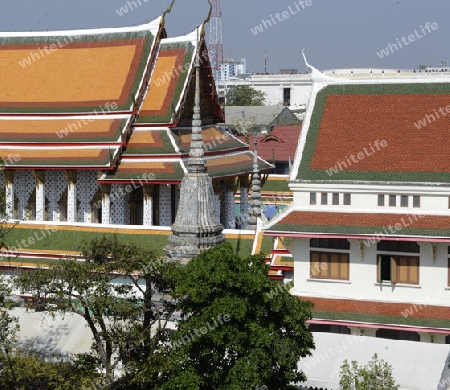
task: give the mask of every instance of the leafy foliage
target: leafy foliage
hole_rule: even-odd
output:
[[[262,256],[251,256],[241,260],[235,253],[229,243],[225,243],[203,253],[189,262],[187,266],[179,271],[176,293],[180,298],[178,306],[182,314],[182,319],[174,336],[170,358],[171,368],[165,375],[166,382],[161,389],[251,389],[263,386],[273,389],[286,389],[289,383],[306,380],[304,373],[298,370],[298,359],[309,355],[314,345],[312,336],[304,324],[311,316],[311,303],[299,300],[285,291],[278,291],[276,285],[267,278],[267,267]]]
[[[32,272],[21,273],[14,282],[21,291],[32,293],[35,298],[34,305],[41,305],[49,301],[57,305],[58,311],[63,312],[69,311],[78,314],[84,318],[92,334],[94,341],[91,353],[83,358],[83,363],[94,370],[103,369],[109,382],[114,383],[114,370],[121,362],[126,377],[139,368],[139,361],[150,356],[165,356],[165,343],[171,332],[166,329],[166,319],[170,317],[174,309],[173,304],[166,300],[156,301],[155,296],[170,289],[173,283],[171,276],[175,265],[161,262],[154,253],[133,245],[128,245],[118,241],[115,237],[104,237],[85,244],[82,250],[85,261],[65,260],[52,264],[46,269],[42,268]],[[131,283],[116,283],[118,277],[126,277]],[[158,373],[153,372],[151,377],[157,377]]]
[[[366,366],[358,366],[357,361],[353,361],[349,364],[347,360],[344,361],[340,372],[340,385],[342,390],[365,390],[369,389],[386,390],[394,390],[399,388],[394,379],[392,373],[392,366],[383,360],[378,360],[378,356],[375,352],[371,360]]]
[[[59,357],[54,356],[51,360],[45,360],[36,355],[22,351],[17,353],[12,356],[0,353],[0,367],[2,367],[0,378],[0,388],[5,389],[34,389],[51,390],[86,389],[94,389],[95,377],[90,373],[82,372],[76,364],[72,362],[64,361]]]
[[[17,334],[19,330],[19,326],[17,318],[10,315],[9,310],[13,305],[13,303],[8,297],[11,291],[10,285],[0,276],[0,353],[8,354],[16,340]]]
[[[266,94],[249,86],[243,85],[241,86],[234,86],[230,87],[227,93],[226,98],[226,104],[229,106],[263,106],[265,101]]]

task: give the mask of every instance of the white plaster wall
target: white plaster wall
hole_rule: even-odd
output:
[[[350,240],[350,281],[338,281],[310,279],[310,254],[309,239],[303,238],[295,238],[294,275],[294,288],[291,292],[295,295],[299,295],[382,301],[438,305],[450,305],[450,290],[447,286],[447,245],[440,243],[436,243],[436,258],[434,262],[431,256],[431,248],[429,243],[420,243],[420,252],[419,285],[403,285],[399,284],[393,285],[387,283],[379,284],[376,279],[377,273],[376,261],[378,252],[375,244],[368,247],[363,244],[365,255],[362,259],[358,240]],[[314,248],[315,251],[345,252],[347,251],[329,250]],[[416,256],[410,253],[406,255]]]
[[[301,85],[289,83],[284,83],[280,84],[276,84],[266,85],[254,84],[253,87],[258,90],[266,93],[265,105],[271,106],[272,105],[283,105],[283,88],[291,88],[291,95],[290,106],[303,106],[308,104],[309,98],[311,91],[311,84],[303,84]]]
[[[308,76],[308,75],[299,74],[297,75],[267,75],[261,76],[253,75],[251,79],[247,80],[230,80],[226,82],[227,89],[228,88],[235,85],[248,85],[255,89],[266,93],[265,105],[276,105],[283,104],[283,88],[291,88],[291,106],[300,106],[307,105],[312,91],[312,83]]]
[[[437,214],[446,215],[450,214],[449,203],[450,191],[449,187],[426,187],[390,185],[380,186],[337,184],[332,185],[328,184],[308,184],[297,183],[290,185],[293,192],[293,199],[295,207],[307,210],[336,211],[357,211],[387,213],[412,214]],[[351,193],[351,205],[343,205],[343,193]],[[332,205],[332,193],[339,193],[340,205]],[[400,205],[401,195],[408,195],[408,207],[403,207]],[[321,205],[321,193],[328,193],[328,205]],[[385,206],[378,206],[378,194],[385,194]],[[310,205],[310,192],[316,192],[316,205]],[[396,195],[396,206],[389,206],[389,195]],[[420,207],[413,207],[413,196],[420,196]]]

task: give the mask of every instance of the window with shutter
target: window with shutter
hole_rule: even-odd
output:
[[[326,279],[345,280],[349,280],[349,253],[317,252],[310,252],[310,277],[313,279]]]

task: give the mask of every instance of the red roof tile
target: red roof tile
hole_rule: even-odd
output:
[[[312,211],[300,211],[294,209],[268,230],[272,232],[278,232],[280,231],[296,233],[315,233],[358,234],[369,235],[383,238],[385,236],[401,236],[406,235],[429,236],[450,237],[450,216],[429,215],[417,214],[369,213],[350,213],[334,212]]]
[[[268,161],[271,161],[273,156],[275,162],[286,162],[290,160],[293,161],[298,143],[298,140],[300,136],[301,126],[275,126],[271,132],[271,133],[265,136],[258,136],[258,156]],[[245,143],[245,137],[243,136],[236,137]],[[251,137],[250,142],[253,146],[253,137]]]

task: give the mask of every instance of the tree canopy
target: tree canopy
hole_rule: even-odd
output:
[[[4,367],[0,386],[58,389],[85,388],[94,389],[156,389],[160,390],[185,389],[201,390],[224,389],[288,389],[290,383],[305,381],[305,376],[298,366],[299,359],[309,355],[314,347],[313,337],[306,327],[306,321],[311,318],[311,303],[294,297],[267,278],[268,268],[262,255],[250,256],[244,259],[237,256],[229,243],[224,243],[204,252],[183,267],[163,261],[152,252],[120,242],[115,238],[93,239],[84,246],[82,252],[83,260],[66,259],[34,271],[20,273],[14,280],[15,288],[33,295],[33,305],[37,307],[52,303],[58,313],[73,312],[83,317],[94,339],[90,352],[66,358],[56,356],[46,361],[27,351],[18,351],[13,356],[0,352],[0,366]],[[5,325],[10,326],[10,341],[14,342],[13,321],[9,318]],[[172,316],[176,310],[180,315],[180,320],[175,321]],[[118,281],[118,277],[127,278],[128,282]]]
[[[159,362],[150,366],[156,371],[147,372],[149,384],[158,376],[159,364],[167,354],[165,343],[172,331],[166,329],[167,320],[173,312],[174,306],[169,300],[155,299],[155,295],[169,290],[172,286],[171,272],[176,265],[161,262],[154,253],[135,246],[119,242],[115,237],[95,239],[83,247],[82,254],[85,261],[63,260],[32,272],[23,272],[15,280],[16,288],[34,295],[34,305],[41,305],[49,301],[57,305],[57,310],[61,312],[69,311],[78,314],[84,318],[92,334],[94,341],[91,352],[80,359],[79,365],[90,364],[93,373],[99,370],[105,372],[107,381],[114,383],[114,371],[120,362],[127,378],[140,368],[141,359]],[[126,277],[129,283],[116,283],[118,277]]]
[[[379,360],[376,352],[366,366],[359,366],[357,361],[353,361],[349,364],[347,360],[344,361],[340,372],[340,385],[342,390],[364,390],[368,389],[387,390],[395,390],[400,387],[396,383],[392,373],[392,366],[383,360]]]
[[[182,319],[178,324],[178,329],[174,336],[170,358],[172,369],[166,374],[167,382],[161,389],[253,389],[257,388],[286,389],[290,382],[305,381],[305,376],[298,368],[299,359],[310,354],[314,346],[313,337],[306,327],[306,321],[311,318],[311,304],[305,301],[301,301],[284,290],[277,289],[277,285],[266,277],[268,269],[261,254],[243,259],[236,256],[229,243],[223,243],[191,260],[185,268],[180,269],[175,291],[181,298],[177,306],[182,314]]]
[[[265,101],[265,93],[257,90],[250,86],[243,85],[241,86],[231,86],[228,90],[226,96],[226,105],[231,106],[263,106]]]

